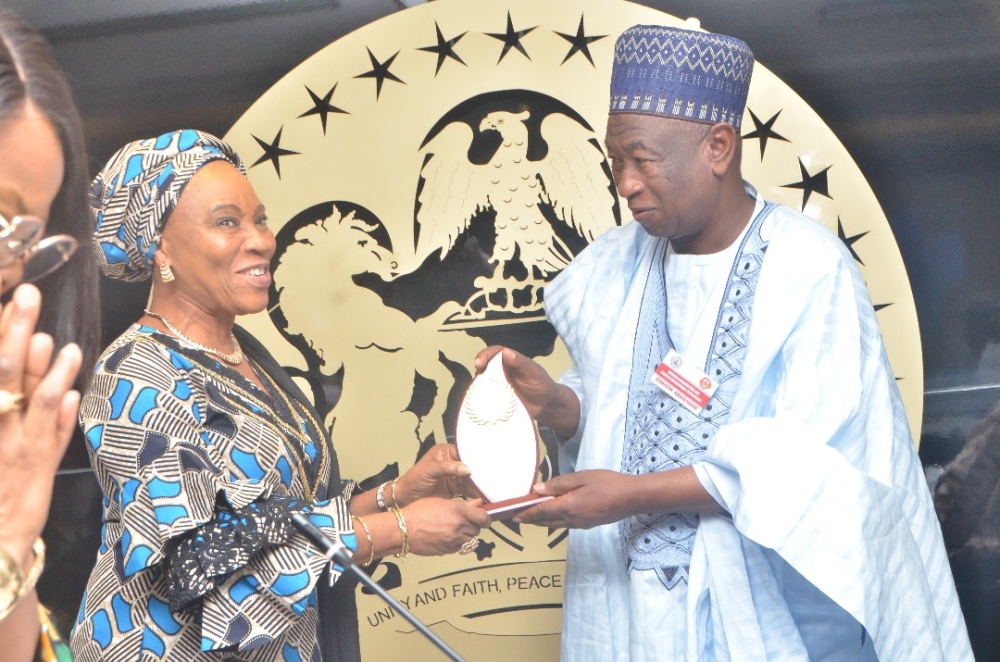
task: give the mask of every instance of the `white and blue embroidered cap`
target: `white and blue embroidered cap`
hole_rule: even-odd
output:
[[[755,58],[748,45],[737,38],[702,31],[651,25],[636,25],[626,30],[616,42],[611,82],[610,113],[639,113],[708,123],[727,122],[739,130],[747,98]]]

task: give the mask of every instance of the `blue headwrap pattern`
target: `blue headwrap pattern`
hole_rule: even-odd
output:
[[[90,200],[96,223],[94,248],[102,272],[109,277],[130,282],[145,281],[152,273],[153,257],[165,222],[177,203],[184,187],[202,166],[214,160],[227,160],[246,175],[241,159],[231,146],[213,135],[190,129],[185,129],[130,143],[118,150],[98,174],[91,187]]]
[[[701,31],[650,25],[637,25],[626,30],[616,42],[611,82],[610,113],[639,113],[708,123],[727,122],[739,130],[747,98],[755,58],[748,45],[739,39]]]

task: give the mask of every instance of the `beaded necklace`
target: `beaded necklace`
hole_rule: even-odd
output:
[[[234,334],[230,331],[230,336],[234,349],[233,353],[229,354],[223,352],[217,349],[199,343],[189,338],[173,326],[164,316],[146,309],[145,308],[144,313],[161,321],[167,328],[172,333],[191,347],[216,356],[225,362],[234,365],[240,365],[244,360],[244,354]]]

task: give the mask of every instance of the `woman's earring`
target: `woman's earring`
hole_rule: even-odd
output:
[[[161,276],[162,282],[167,283],[172,282],[175,278],[173,273],[169,264],[165,262],[160,265],[159,269]]]

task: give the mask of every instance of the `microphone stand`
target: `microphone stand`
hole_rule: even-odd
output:
[[[335,562],[351,572],[366,586],[378,595],[454,662],[465,662],[459,655],[415,616],[397,601],[355,563],[349,549],[338,540],[332,539],[318,528],[303,513],[294,513],[291,517],[292,523],[307,540],[320,550],[327,559]]]

